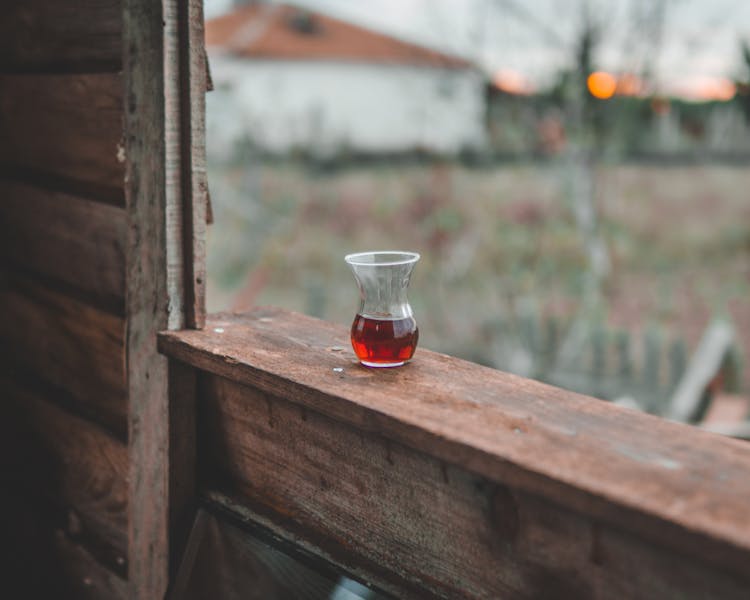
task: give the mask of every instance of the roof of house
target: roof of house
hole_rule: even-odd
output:
[[[459,69],[472,67],[471,63],[461,58],[400,40],[320,13],[288,5],[268,4],[254,4],[240,7],[227,14],[208,21],[206,25],[206,43],[209,48],[220,49],[236,55],[251,58],[298,60],[331,60],[385,64],[402,64]]]

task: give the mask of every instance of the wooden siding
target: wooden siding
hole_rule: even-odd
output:
[[[118,73],[99,73],[95,74],[32,75],[22,74],[0,75],[0,162],[6,171],[32,172],[52,175],[111,189],[121,190],[124,183],[124,156],[121,149],[123,114],[122,80]]]
[[[122,152],[124,91],[120,70],[122,5],[118,0],[81,0],[71,3],[36,0],[12,2],[5,7],[0,29],[0,310],[0,356],[2,360],[2,458],[5,487],[0,499],[4,515],[12,515],[4,543],[13,544],[16,555],[33,561],[33,573],[24,564],[7,576],[38,580],[40,598],[44,590],[84,598],[126,598],[128,491],[126,344],[125,275],[127,219],[124,207],[124,156]]]
[[[82,412],[125,438],[127,406],[125,391],[125,358],[124,349],[125,323],[122,317],[110,314],[63,292],[58,291],[42,283],[26,277],[0,272],[0,312],[4,317],[0,322],[0,339],[3,354],[14,364],[39,375],[46,381],[69,392]]]
[[[126,213],[121,208],[84,198],[27,184],[0,179],[0,259],[3,263],[64,283],[105,303],[119,313],[124,314]]]

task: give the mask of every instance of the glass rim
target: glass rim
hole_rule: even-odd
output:
[[[387,250],[383,251],[372,251],[360,252],[346,255],[344,258],[349,265],[358,266],[393,266],[410,264],[418,261],[421,257],[419,253],[410,251],[398,251]],[[394,260],[388,260],[378,261],[376,257],[384,257],[388,255],[395,257]],[[373,260],[368,261],[360,260],[370,256]]]

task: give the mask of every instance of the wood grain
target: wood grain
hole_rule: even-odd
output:
[[[125,390],[125,367],[124,346],[125,324],[122,318],[100,310],[28,278],[0,271],[0,344],[4,356],[52,384],[69,391],[76,403],[78,412],[103,425],[125,440],[127,405]]]
[[[127,553],[127,446],[93,423],[73,415],[58,406],[54,397],[46,397],[37,390],[20,383],[6,374],[0,372],[0,386],[5,394],[0,407],[0,470],[4,473],[3,487],[14,490],[21,489],[26,493],[43,498],[64,520],[68,535],[86,542],[89,546],[97,548],[112,565],[125,565]]]
[[[205,242],[208,195],[205,146],[205,108],[206,72],[202,0],[177,1],[169,0],[164,3],[165,15],[165,59],[164,82],[165,106],[166,188],[168,290],[170,301],[169,329],[201,328],[205,321]]]
[[[183,150],[183,113],[185,102],[182,98],[181,31],[180,18],[182,5],[187,3],[177,0],[165,0],[163,4],[164,10],[164,66],[163,83],[164,105],[165,180],[167,288],[169,300],[168,329],[181,329],[186,327],[186,289],[185,279],[188,269],[186,263],[186,218],[183,213],[189,206],[189,196],[185,173],[187,167]]]
[[[181,77],[183,177],[183,187],[188,193],[189,202],[185,204],[183,211],[185,282],[185,315],[187,327],[200,329],[205,325],[206,255],[205,245],[208,208],[208,186],[206,165],[205,118],[205,95],[207,87],[206,55],[203,10],[203,0],[190,0],[180,4]]]
[[[112,299],[124,310],[126,213],[120,208],[24,184],[0,180],[0,261],[58,280],[101,298]]]
[[[508,487],[535,495],[569,510],[714,566],[744,575],[750,555],[750,524],[746,500],[750,495],[750,452],[742,443],[439,354],[420,349],[411,365],[401,369],[371,370],[357,365],[349,348],[346,329],[279,309],[258,309],[247,315],[219,315],[211,319],[204,331],[166,332],[160,336],[160,348],[172,357],[336,419],[357,430],[378,435]]]
[[[168,509],[169,477],[168,385],[166,359],[157,354],[155,346],[156,331],[166,328],[170,299],[167,293],[166,214],[165,95],[165,64],[164,39],[170,24],[163,11],[162,3],[149,0],[123,0],[123,82],[127,100],[125,108],[126,208],[129,224],[126,251],[126,312],[128,319],[126,336],[129,450],[129,564],[130,598],[147,600],[163,598],[167,590],[169,565]]]
[[[105,73],[101,74],[41,75],[0,75],[0,163],[6,168],[34,169],[77,180],[114,188],[122,188],[124,179],[123,155],[120,146],[123,130],[123,90],[121,78],[118,74]]]
[[[119,71],[121,64],[122,40],[121,36],[122,4],[120,0],[77,0],[73,2],[61,2],[57,0],[6,0],[3,4],[3,15],[0,21],[0,71],[11,72],[108,71]]]
[[[556,597],[563,598],[704,597],[743,598],[749,577],[733,577],[677,550],[670,550],[529,493],[477,475],[372,433],[367,433],[289,402],[218,377],[202,378],[200,422],[206,424],[199,439],[208,488],[230,490],[230,499],[212,493],[209,497],[255,521],[267,524],[271,529],[399,597],[484,598]]]

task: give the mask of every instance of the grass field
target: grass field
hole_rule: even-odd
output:
[[[409,294],[421,329],[422,346],[494,364],[486,347],[487,328],[498,319],[510,318],[531,307],[538,314],[570,318],[583,308],[589,262],[565,191],[570,178],[562,164],[500,166],[490,169],[469,169],[451,164],[412,166],[372,166],[322,173],[294,164],[261,164],[253,166],[212,166],[209,176],[216,220],[209,237],[209,309],[218,310],[260,304],[275,304],[349,325],[357,305],[356,285],[342,258],[348,252],[371,249],[407,249],[422,252],[423,260],[417,265]],[[722,166],[601,166],[594,175],[600,231],[611,259],[611,273],[603,285],[599,312],[610,328],[638,332],[649,326],[685,338],[694,346],[710,318],[719,314],[731,317],[746,357],[750,342],[750,168]]]

